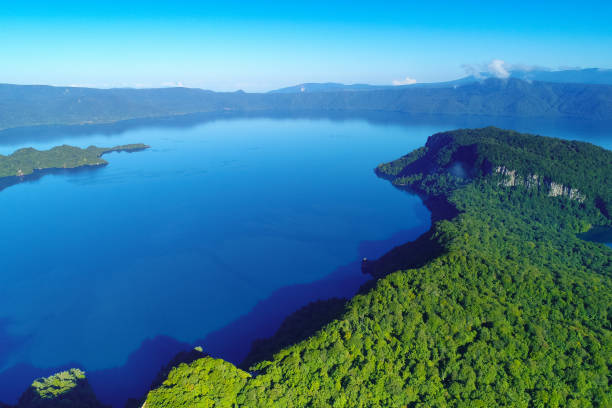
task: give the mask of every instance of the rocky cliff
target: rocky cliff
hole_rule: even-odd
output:
[[[571,200],[575,200],[579,202],[583,202],[586,200],[586,196],[578,190],[569,186],[553,181],[537,174],[530,174],[524,175],[518,174],[516,170],[511,170],[504,166],[497,166],[494,170],[495,173],[500,174],[504,177],[501,184],[507,187],[523,186],[529,189],[535,189],[546,192],[550,197],[566,197]]]

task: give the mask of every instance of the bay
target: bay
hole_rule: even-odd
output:
[[[422,117],[374,113],[349,115],[312,112],[300,115],[193,115],[188,117],[97,126],[34,128],[0,133],[0,153],[7,154],[25,145],[43,149],[64,143],[82,147],[145,143],[152,149],[136,153],[107,154],[108,167],[50,175],[0,190],[2,221],[0,255],[0,376],[20,364],[47,370],[74,364],[94,373],[129,365],[130,355],[155,338],[172,345],[154,361],[159,364],[180,346],[200,343],[214,355],[235,361],[244,356],[252,339],[271,334],[285,315],[308,301],[333,296],[351,296],[367,279],[358,271],[361,257],[376,258],[396,245],[414,239],[430,227],[429,213],[418,197],[400,191],[375,176],[372,168],[421,146],[432,133],[456,128],[492,125],[551,136],[588,141],[610,149],[612,145],[609,123],[476,117]],[[91,383],[104,401],[116,404],[126,396],[95,376]],[[0,386],[0,400],[12,403],[27,384],[23,370],[23,387],[14,392]],[[153,374],[142,371],[142,380],[127,392],[142,388]],[[239,331],[250,324],[250,331]]]

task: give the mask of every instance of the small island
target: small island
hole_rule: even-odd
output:
[[[15,178],[14,182],[19,182],[26,176],[46,170],[65,169],[74,169],[84,167],[88,167],[103,166],[108,164],[107,160],[102,159],[102,155],[112,152],[119,152],[121,151],[132,152],[140,151],[151,147],[141,143],[116,146],[110,148],[90,146],[85,149],[67,145],[57,146],[45,151],[40,151],[33,148],[22,148],[7,156],[0,155],[0,181],[5,181]]]

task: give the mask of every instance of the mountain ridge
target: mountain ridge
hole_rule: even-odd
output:
[[[159,118],[198,113],[229,112],[346,112],[375,111],[414,114],[478,115],[518,117],[569,118],[608,120],[612,118],[612,85],[572,84],[489,78],[483,81],[448,87],[413,87],[360,91],[285,93],[272,93],[264,94],[237,92],[223,93],[187,88],[133,89],[99,89],[39,86],[0,85],[0,130],[36,126],[102,124],[135,119]]]
[[[350,84],[332,82],[318,83],[303,83],[270,91],[267,93],[290,93],[313,92],[357,91],[402,89],[424,87],[434,88],[441,87],[453,87],[481,81],[491,78],[511,78],[532,81],[560,83],[571,83],[612,85],[612,69],[590,68],[578,69],[553,70],[547,69],[510,69],[504,77],[499,77],[499,73],[483,72],[472,74],[453,80],[437,82],[415,82],[414,84],[396,85]]]

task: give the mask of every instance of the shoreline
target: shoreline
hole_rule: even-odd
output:
[[[103,155],[114,152],[120,152],[133,153],[143,151],[151,147],[145,144],[135,144],[133,145],[125,145],[108,148],[96,148],[102,150],[94,156],[101,161],[94,163],[85,163],[74,166],[37,168],[33,168],[31,172],[23,173],[20,168],[17,175],[12,175],[0,177],[0,191],[12,186],[22,183],[35,181],[40,179],[46,175],[68,173],[75,173],[81,171],[85,171],[94,170],[105,166],[109,164],[106,160],[100,159]],[[89,153],[88,149],[80,149],[85,153]],[[4,156],[8,161],[12,155]],[[45,153],[50,151],[37,151],[37,153]]]

